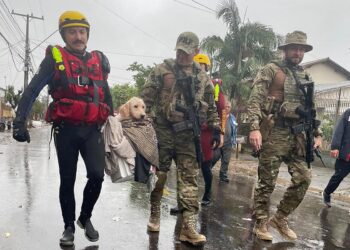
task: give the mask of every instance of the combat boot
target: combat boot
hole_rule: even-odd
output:
[[[257,219],[254,226],[253,231],[253,232],[257,237],[258,238],[262,240],[268,241],[272,241],[273,240],[273,236],[268,231],[267,225],[268,219],[266,218],[262,218],[264,219]]]
[[[200,234],[196,231],[196,220],[194,215],[190,215],[190,216],[183,217],[183,222],[179,238],[180,241],[185,241],[195,246],[199,245],[203,245],[206,241],[206,237],[204,235]]]
[[[158,179],[156,185],[154,189],[151,193],[150,201],[151,205],[151,212],[148,225],[147,226],[148,231],[153,232],[159,232],[160,230],[160,210],[161,200],[163,193],[164,186],[167,178],[167,173],[162,171],[158,171],[156,172]]]
[[[160,202],[156,201],[155,202],[151,202],[151,213],[147,227],[149,232],[159,232],[160,230]]]
[[[288,223],[287,217],[275,215],[270,219],[269,224],[270,225],[279,231],[280,234],[288,239],[292,240],[296,240],[297,238],[297,236],[295,232],[289,228]]]

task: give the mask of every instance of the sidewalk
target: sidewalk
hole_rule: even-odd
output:
[[[234,151],[231,156],[230,166],[229,167],[230,175],[242,175],[249,176],[257,180],[257,174],[258,160],[248,154],[244,153],[239,155],[237,160]],[[317,195],[321,198],[322,192],[328,183],[329,179],[334,173],[334,166],[321,167],[317,166],[312,166],[312,181],[308,190],[308,191]],[[332,196],[332,201],[338,201],[337,205],[349,207],[350,199],[350,174],[342,182],[336,191]],[[290,182],[290,175],[286,165],[282,164],[278,177],[277,181],[277,185],[283,186],[287,187]],[[217,163],[213,171],[219,171],[219,163]]]

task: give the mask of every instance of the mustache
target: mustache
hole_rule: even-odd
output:
[[[75,45],[80,44],[84,44],[84,42],[80,40],[77,40],[72,43]]]

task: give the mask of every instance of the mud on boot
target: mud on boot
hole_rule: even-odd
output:
[[[266,218],[262,218],[264,219],[257,219],[254,226],[253,231],[253,232],[256,236],[256,237],[260,239],[260,240],[271,241],[273,240],[273,237],[269,231],[268,233],[268,229],[267,225],[268,219]]]
[[[179,238],[180,241],[184,241],[189,243],[195,246],[200,245],[202,245],[206,243],[206,238],[204,235],[200,234],[196,231],[196,224],[197,220],[196,220],[194,215],[189,216],[183,217],[183,222]]]
[[[151,232],[159,232],[160,230],[160,202],[156,201],[157,202],[151,202],[151,212],[149,220],[147,227],[148,231]]]
[[[161,171],[157,171],[156,174],[158,178],[156,185],[154,189],[151,193],[150,200],[151,208],[151,212],[149,220],[147,227],[148,232],[159,232],[160,230],[160,208],[162,196],[163,196],[164,186],[166,182],[167,178],[167,172]]]
[[[73,246],[74,244],[74,234],[75,230],[74,227],[70,226],[67,226],[62,235],[62,238],[60,238],[60,245],[63,246]]]
[[[289,228],[288,221],[287,217],[275,215],[270,219],[269,224],[269,225],[273,227],[278,230],[279,233],[286,238],[291,240],[295,240],[297,239],[297,235],[296,234],[293,230]]]
[[[92,242],[95,242],[99,240],[99,234],[97,230],[95,230],[92,224],[90,219],[83,220],[79,217],[78,221],[77,219],[77,224],[80,228],[84,229],[84,232],[87,239]]]

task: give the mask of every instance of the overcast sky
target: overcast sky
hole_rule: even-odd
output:
[[[58,1],[44,0],[0,0],[5,3],[9,9],[22,14],[32,13],[36,16],[44,16],[44,21],[33,19],[30,23],[30,36],[32,49],[39,43],[57,29],[59,15],[66,10],[79,10],[87,16],[91,26],[90,39],[88,45],[88,50],[98,49],[104,52],[109,58],[112,69],[110,77],[110,84],[128,82],[132,80],[131,73],[126,70],[129,65],[135,61],[148,65],[161,62],[163,58],[174,57],[174,49],[177,36],[184,31],[194,31],[201,39],[207,36],[216,35],[224,37],[227,29],[224,23],[216,18],[214,12],[209,9],[216,10],[219,1],[213,0],[115,0],[62,0]],[[269,26],[276,32],[283,35],[294,30],[302,30],[308,34],[308,42],[314,46],[314,50],[306,54],[304,62],[329,57],[347,69],[350,69],[350,17],[349,13],[350,1],[346,0],[236,0],[242,20],[246,12],[245,20],[262,23]],[[0,87],[5,87],[5,79],[7,84],[14,84],[17,89],[23,86],[23,72],[17,72],[6,43],[0,38]],[[9,32],[2,10],[0,22],[0,31],[17,50],[23,50],[25,36]],[[45,47],[49,44],[63,44],[62,37],[57,33],[32,52],[37,69],[45,53]],[[15,19],[24,33],[25,31],[25,19],[15,15]],[[14,55],[17,68],[23,71],[23,64],[18,56]]]

